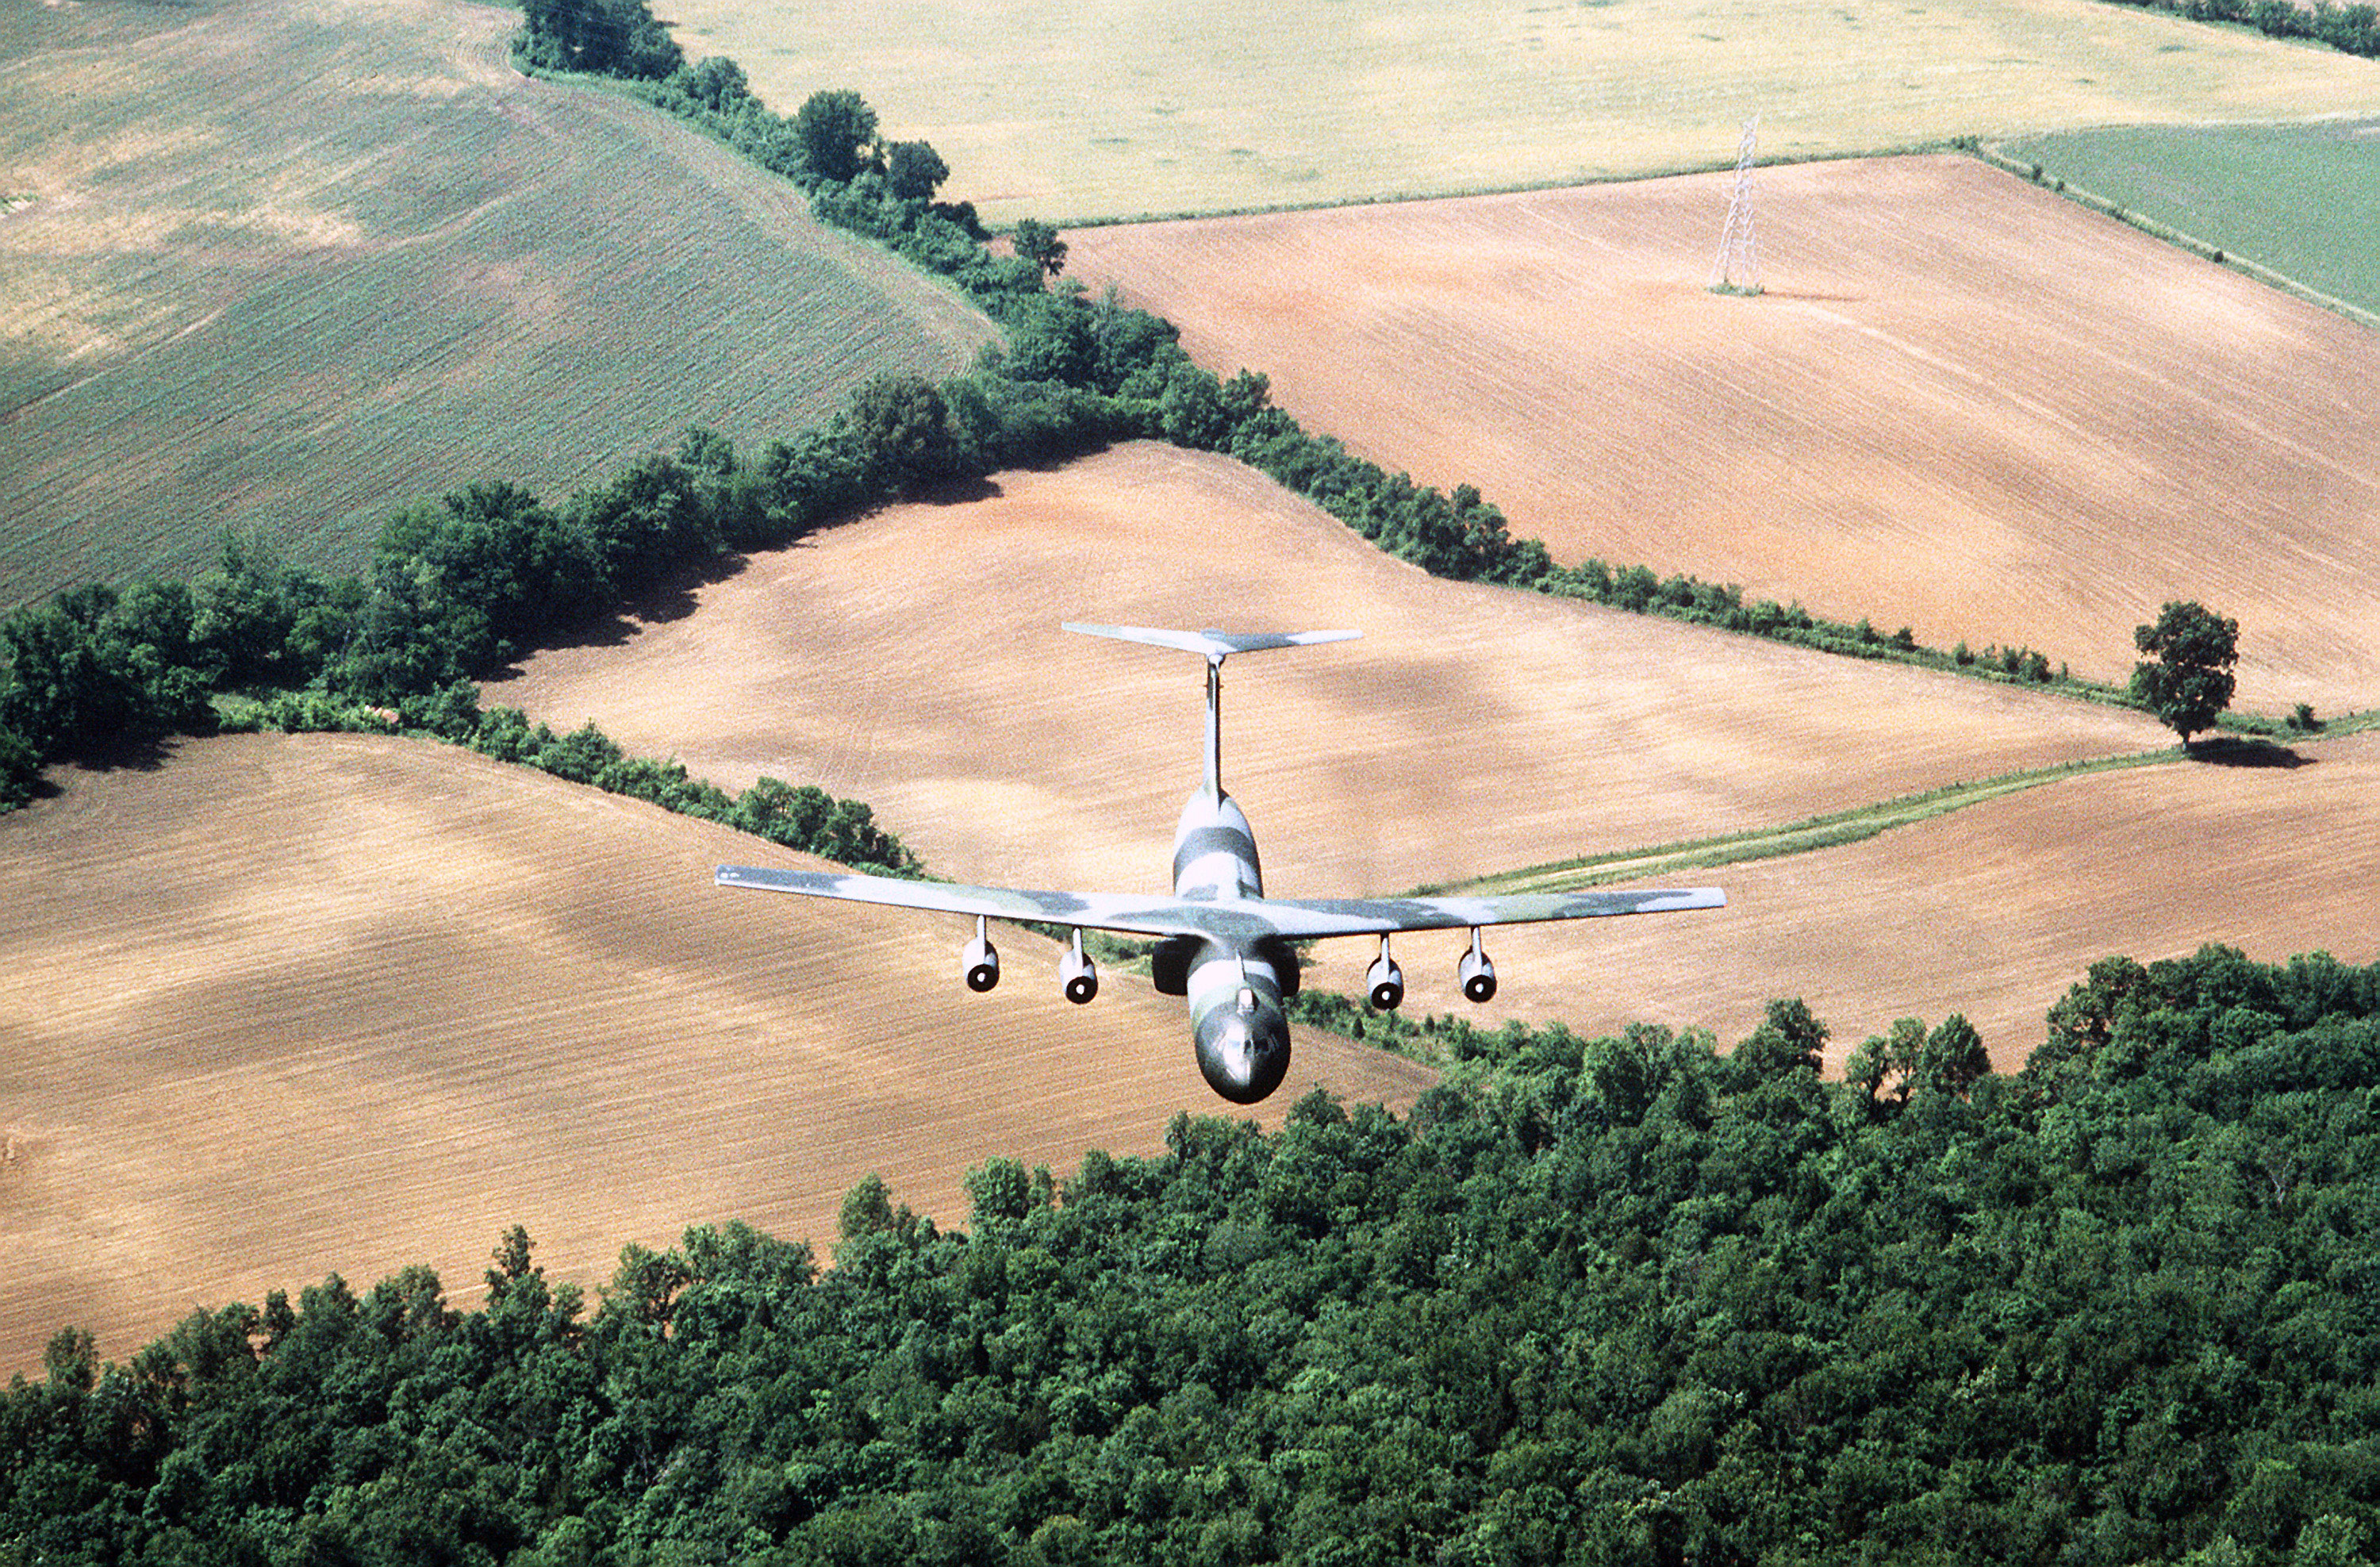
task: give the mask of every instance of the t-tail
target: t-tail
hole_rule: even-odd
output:
[[[1288,633],[1230,633],[1211,629],[1195,632],[1146,627],[1063,623],[1064,630],[1201,654],[1208,665],[1204,789],[1209,796],[1221,797],[1220,753],[1220,691],[1221,664],[1230,654],[1327,643],[1357,638],[1362,634],[1355,630],[1320,630]]]
[[[1241,941],[1182,938],[1162,943],[1152,964],[1159,990],[1188,997],[1201,1072],[1215,1091],[1236,1103],[1257,1102],[1271,1092],[1288,1070],[1290,1045],[1283,999],[1297,992],[1298,974],[1293,948],[1278,938]],[[1230,655],[1352,639],[1361,635],[1353,629],[1255,634],[1067,624],[1067,630],[1199,654],[1207,662],[1204,771],[1201,787],[1186,801],[1177,825],[1172,868],[1175,897],[1206,901],[1260,899],[1263,894],[1260,859],[1251,825],[1222,787],[1220,772],[1220,669]]]

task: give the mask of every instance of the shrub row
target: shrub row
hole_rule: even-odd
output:
[[[2380,57],[2380,9],[2371,4],[2336,5],[2330,0],[2316,0],[2310,6],[2296,0],[2118,0],[2122,3],[2179,15],[2196,20],[2231,23],[2253,27],[2271,38],[2314,40],[2345,53],[2368,58]]]
[[[220,722],[224,732],[356,732],[432,735],[489,757],[753,833],[796,851],[813,854],[879,874],[916,877],[923,872],[912,851],[875,822],[870,808],[861,802],[837,799],[814,784],[793,786],[765,775],[737,797],[689,773],[682,762],[632,757],[591,722],[564,735],[508,707],[480,710],[476,686],[460,681],[431,692],[407,697],[392,709],[339,700],[318,690],[283,692],[263,700],[235,706]]]

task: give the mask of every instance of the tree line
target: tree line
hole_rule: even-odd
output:
[[[595,1298],[544,1278],[521,1231],[501,1236],[469,1310],[428,1269],[201,1311],[119,1366],[70,1330],[0,1397],[0,1560],[70,1562],[1448,1562],[2338,1563],[2369,1561],[2380,1536],[2380,973],[2316,955],[2266,966],[2214,946],[2182,961],[2103,960],[2058,1002],[2022,1072],[1992,1075],[1964,1019],[1906,1020],[1855,1050],[1846,1080],[1820,1076],[1825,1026],[1790,1001],[1727,1054],[1702,1032],[1451,1029],[1445,1079],[1402,1116],[1308,1094],[1272,1135],[1244,1122],[1176,1116],[1155,1157],[1086,1156],[1067,1179],[997,1159],[970,1171],[964,1233],[915,1217],[873,1176],[844,1201],[832,1271],[809,1249],[733,1224],[695,1228],[665,1252],[630,1245]]]
[[[2366,3],[2338,5],[2332,0],[2314,0],[2309,5],[2297,0],[2117,0],[2120,3],[2181,15],[2194,20],[2224,22],[2253,27],[2268,37],[2286,40],[2303,39],[2321,43],[2337,50],[2367,58],[2380,57],[2380,8]]]
[[[258,729],[372,729],[429,735],[572,779],[758,832],[790,847],[896,874],[919,874],[916,857],[860,804],[765,778],[737,799],[687,775],[682,764],[630,757],[592,723],[564,736],[506,707],[482,711],[478,686],[541,638],[585,627],[668,577],[729,551],[782,544],[877,492],[897,463],[870,433],[869,412],[904,389],[887,382],[864,387],[842,417],[747,464],[715,433],[691,431],[674,455],[655,455],[555,509],[510,483],[484,483],[397,513],[382,528],[365,573],[332,578],[284,561],[261,539],[227,531],[216,565],[190,582],[144,581],[124,590],[89,585],[0,618],[0,808],[29,799],[45,762],[64,757],[104,759],[167,735]]]

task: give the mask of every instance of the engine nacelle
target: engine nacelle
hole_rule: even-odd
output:
[[[1404,994],[1404,986],[1401,967],[1390,955],[1384,937],[1380,954],[1367,970],[1366,986],[1370,1004],[1379,1011],[1393,1011],[1400,1005]]]
[[[1077,1005],[1088,1003],[1098,993],[1099,980],[1096,964],[1083,952],[1080,930],[1076,930],[1073,947],[1060,959],[1059,973],[1066,1000]]]
[[[1497,979],[1493,965],[1485,953],[1475,929],[1473,943],[1459,964],[1458,973],[1462,990],[1467,1000],[1475,1003],[1483,1003],[1492,999],[1497,990]]]
[[[999,982],[1000,966],[997,951],[981,931],[964,947],[962,958],[965,982],[970,990],[980,993],[991,990]]]

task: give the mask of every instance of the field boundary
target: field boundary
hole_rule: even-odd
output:
[[[1975,141],[1962,144],[1983,162],[2087,209],[2113,218],[2143,233],[2375,331],[2380,331],[2380,315],[2337,298],[2265,264],[2240,255],[2059,176],[2036,161],[2018,159],[1997,143]]]
[[[2176,747],[2155,751],[2062,763],[1952,784],[1784,824],[1694,841],[1576,857],[1451,884],[1417,889],[1413,895],[1465,895],[1574,890],[1683,870],[1707,869],[1841,846],[2039,786],[2101,772],[2177,764],[2192,759]]]
[[[1642,172],[1595,178],[1558,178],[1449,188],[1422,191],[1396,191],[1356,197],[1122,214],[1061,217],[1054,225],[1062,229],[1084,229],[1255,217],[1481,199],[1641,183],[1732,171],[1738,164],[1734,154],[1691,160]],[[1759,158],[1756,167],[1764,169],[1976,151],[1979,142],[1972,134],[1847,152],[1786,152]]]
[[[2169,765],[2272,765],[2297,753],[2259,735],[2244,741],[2234,736],[2211,739],[2194,750],[2179,747],[2060,763],[1964,782],[1775,826],[1699,840],[1580,856],[1457,882],[1416,888],[1407,896],[1453,895],[1571,891],[1689,869],[1708,869],[1841,846],[2044,785],[2102,772]],[[2313,744],[2374,728],[2374,714],[2361,713],[2325,723],[2320,733],[2289,732],[2289,740]]]

